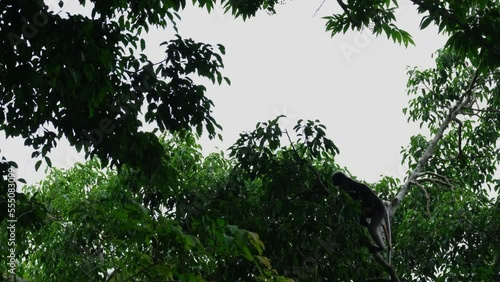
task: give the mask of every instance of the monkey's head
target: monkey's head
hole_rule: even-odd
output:
[[[343,184],[348,177],[343,173],[338,171],[339,172],[335,172],[332,176],[332,184],[336,186],[339,186]]]

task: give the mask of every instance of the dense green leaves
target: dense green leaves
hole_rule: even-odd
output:
[[[0,106],[3,110],[1,128],[9,136],[23,136],[26,145],[33,147],[37,156],[45,157],[63,136],[79,150],[84,149],[89,157],[98,156],[105,166],[108,162],[120,166],[126,163],[134,165],[151,162],[154,168],[160,162],[153,157],[161,154],[162,149],[155,136],[139,131],[143,113],[147,123],[155,123],[161,131],[176,132],[194,127],[200,135],[205,127],[210,137],[214,137],[219,126],[210,114],[213,104],[205,95],[206,88],[193,82],[193,77],[205,77],[218,84],[230,81],[221,74],[223,48],[220,44],[215,48],[208,44],[198,43],[191,39],[183,39],[179,36],[163,43],[165,50],[165,60],[153,63],[144,55],[133,54],[146,48],[146,42],[137,36],[151,24],[165,26],[167,19],[174,22],[174,17],[168,15],[185,6],[185,2],[166,4],[160,1],[137,2],[95,2],[93,13],[97,18],[91,19],[77,15],[66,17],[50,12],[42,2],[32,1],[2,1],[0,18],[4,28],[0,29],[1,44],[0,75],[1,87]],[[117,20],[104,21],[103,17],[117,16]],[[128,17],[118,15],[126,9]],[[141,108],[147,104],[147,110],[144,114]],[[45,158],[46,162],[50,165],[50,160]]]
[[[138,37],[144,31],[148,31],[150,26],[167,27],[170,23],[174,27],[179,17],[176,13],[186,6],[186,1],[81,1],[82,5],[92,4],[92,18],[75,15],[64,16],[50,12],[43,1],[3,1],[0,5],[0,39],[0,82],[1,129],[9,136],[23,136],[26,145],[33,147],[37,156],[45,157],[63,136],[79,150],[84,149],[89,157],[98,156],[103,164],[111,163],[120,166],[126,163],[133,165],[150,162],[155,167],[160,161],[148,158],[163,154],[155,137],[139,131],[142,113],[148,123],[155,123],[159,129],[173,132],[195,128],[200,135],[205,127],[211,138],[220,127],[210,114],[213,104],[205,95],[206,88],[193,82],[195,76],[206,77],[214,83],[231,82],[219,72],[223,66],[221,54],[225,54],[222,44],[215,49],[210,45],[179,37],[162,43],[165,47],[165,59],[160,62],[152,62],[143,54],[134,54],[147,48],[146,42]],[[265,1],[248,4],[244,1],[222,1],[227,9],[231,9],[235,16],[250,17],[260,8],[272,11],[276,1]],[[193,1],[201,7],[213,9],[214,1]],[[141,110],[145,104],[148,108],[144,114]],[[129,148],[136,148],[136,152],[130,152]]]
[[[79,164],[69,171],[53,170],[50,176],[37,188],[29,189],[30,193],[37,191],[37,198],[47,205],[47,218],[39,221],[40,228],[35,232],[19,228],[22,239],[18,243],[18,251],[29,250],[29,255],[19,265],[19,276],[35,280],[57,279],[61,280],[94,281],[158,280],[204,281],[210,277],[217,278],[216,272],[219,267],[224,268],[224,261],[239,261],[248,264],[247,272],[238,273],[244,277],[253,273],[251,265],[257,266],[259,270],[254,275],[266,275],[264,269],[270,269],[269,260],[262,256],[264,245],[257,234],[227,223],[222,219],[200,214],[192,221],[192,225],[186,225],[183,221],[175,220],[180,214],[168,212],[164,207],[160,209],[151,209],[141,204],[142,193],[131,193],[127,186],[127,180],[112,171],[101,171],[96,160],[83,165]],[[186,191],[169,191],[164,200],[175,197]],[[191,169],[198,170],[197,166],[201,165],[200,161],[190,162]],[[184,151],[179,149],[176,157],[182,159]],[[142,183],[148,188],[155,184]],[[188,150],[189,146],[177,144]],[[192,178],[185,181],[191,182]],[[201,225],[202,229],[196,228]]]
[[[192,134],[185,134],[161,140],[168,153],[154,178],[143,178],[137,170],[125,165],[119,174],[101,169],[97,161],[79,164],[69,171],[54,170],[40,186],[27,189],[46,205],[48,217],[40,222],[41,228],[37,231],[23,231],[24,240],[20,240],[20,251],[30,249],[30,255],[20,265],[19,276],[36,280],[51,279],[56,272],[58,279],[68,279],[104,281],[113,278],[119,281],[128,280],[235,281],[242,280],[249,281],[271,279],[286,281],[279,273],[297,280],[326,277],[335,280],[344,280],[354,277],[361,280],[384,273],[381,269],[372,266],[362,273],[356,269],[361,265],[370,264],[370,255],[360,242],[366,239],[367,234],[358,223],[358,208],[347,195],[332,189],[328,198],[317,189],[322,181],[329,187],[329,176],[337,166],[331,161],[337,151],[333,144],[325,135],[324,126],[315,121],[300,122],[295,128],[302,137],[296,142],[281,146],[278,139],[283,133],[278,124],[277,119],[259,124],[255,131],[241,137],[232,148],[235,156],[240,156],[239,151],[247,151],[255,156],[251,164],[240,158],[228,159],[219,153],[203,158]],[[266,147],[266,155],[259,154]],[[316,149],[317,157],[312,156]]]
[[[51,175],[37,187],[27,189],[34,199],[46,205],[47,217],[38,219],[38,229],[20,228],[19,251],[29,250],[29,255],[19,266],[19,276],[36,280],[51,279],[57,273],[58,279],[109,281],[137,280],[196,281],[250,281],[272,279],[286,281],[281,275],[300,281],[330,281],[363,280],[386,276],[385,271],[374,262],[365,246],[368,234],[358,222],[359,205],[346,194],[330,185],[329,175],[340,168],[333,161],[337,150],[330,139],[326,139],[324,126],[315,121],[300,121],[295,127],[299,139],[292,144],[278,124],[279,118],[258,124],[254,131],[242,134],[230,151],[234,158],[228,159],[220,152],[203,157],[194,137],[186,133],[162,139],[161,143],[167,152],[153,178],[146,178],[136,169],[125,165],[119,174],[109,170],[101,170],[97,161],[79,164],[67,172],[53,169]],[[500,225],[497,204],[481,193],[469,188],[475,179],[447,174],[451,182],[427,181],[407,198],[393,220],[393,238],[396,243],[394,264],[402,278],[416,277],[420,280],[430,279],[441,280],[454,276],[469,280],[487,281],[495,278],[499,253],[496,234]],[[385,200],[397,192],[400,181],[386,176],[372,188]],[[424,138],[415,138],[412,142],[425,149],[426,143]],[[410,151],[406,153],[417,158],[419,151]],[[450,173],[454,170],[449,167],[440,173]],[[322,185],[327,187],[329,194],[324,193]],[[436,274],[437,265],[443,271]]]
[[[429,14],[424,17],[421,23],[422,30],[432,22],[438,26],[440,31],[450,35],[446,45],[452,48],[464,58],[471,60],[476,67],[482,64],[482,68],[494,67],[498,67],[500,54],[499,40],[496,34],[500,26],[500,5],[498,1],[486,1],[483,0],[464,3],[453,1],[444,1],[440,2],[426,1],[413,1],[418,7],[419,13],[424,13]]]
[[[500,3],[496,1],[486,0],[462,2],[456,1],[411,0],[419,13],[424,15],[420,23],[420,28],[425,29],[431,24],[438,26],[439,31],[450,36],[445,46],[452,48],[461,58],[470,60],[475,67],[482,67],[480,71],[497,68],[500,64],[500,40],[497,34],[500,29]],[[340,0],[338,2],[344,13],[325,17],[327,31],[331,32],[332,36],[341,32],[345,33],[348,29],[360,30],[368,27],[373,33],[378,35],[383,32],[395,42],[407,46],[414,43],[410,34],[396,26],[396,14],[399,7],[397,1],[380,0],[376,1],[367,1],[357,0],[344,2]]]
[[[415,44],[410,34],[403,30],[398,28],[394,23],[396,20],[395,12],[396,13],[398,6],[397,1],[378,0],[380,1],[350,1],[346,4],[341,1],[337,1],[340,5],[344,12],[343,14],[337,14],[323,18],[327,20],[326,25],[326,29],[331,32],[332,36],[341,32],[346,33],[348,29],[360,30],[363,28],[369,28],[373,34],[379,35],[383,32],[395,42],[404,44],[406,47],[410,44]]]
[[[401,249],[402,277],[414,277],[419,280],[446,281],[452,277],[462,280],[473,281],[494,281],[498,279],[498,270],[499,238],[491,234],[498,234],[499,229],[498,212],[498,181],[495,177],[500,159],[500,150],[497,145],[500,134],[500,113],[498,101],[498,71],[485,72],[463,60],[460,54],[448,49],[438,52],[435,68],[424,70],[414,68],[409,70],[408,92],[411,97],[409,107],[404,110],[410,120],[420,122],[421,127],[427,127],[433,135],[439,134],[443,123],[447,120],[451,113],[460,107],[460,112],[440,138],[429,162],[424,165],[410,197],[405,199],[402,210],[399,210],[398,239]],[[407,149],[403,150],[403,160],[414,170],[429,144],[428,139],[422,135],[413,136]]]
[[[408,93],[413,97],[404,111],[412,121],[419,121],[421,126],[429,128],[434,134],[448,114],[448,109],[455,103],[468,99],[467,105],[463,109],[461,114],[453,123],[449,131],[440,142],[439,147],[428,166],[439,174],[454,180],[475,190],[480,191],[481,186],[492,181],[492,175],[496,170],[500,157],[500,150],[497,145],[497,141],[500,137],[500,106],[498,96],[499,87],[497,83],[499,77],[497,72],[480,74],[468,62],[464,62],[454,52],[442,51],[438,54],[436,68],[424,70],[414,68],[409,70]],[[415,137],[410,144],[409,154],[405,153],[405,158],[412,156],[421,156],[426,144],[422,137]],[[411,169],[416,165],[416,159],[409,159]],[[467,180],[461,179],[467,174]]]

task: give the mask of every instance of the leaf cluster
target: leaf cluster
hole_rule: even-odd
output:
[[[379,35],[383,32],[386,36],[399,44],[404,44],[406,47],[410,44],[415,45],[414,41],[409,33],[399,28],[394,24],[396,21],[396,13],[398,6],[397,1],[384,0],[372,1],[348,1],[346,4],[340,0],[337,1],[343,10],[343,14],[336,14],[324,17],[326,20],[326,29],[333,36],[341,32],[345,33],[350,29],[359,31],[364,28],[369,28],[374,35]]]
[[[142,52],[146,47],[145,41],[138,36],[152,25],[166,27],[167,22],[175,23],[175,13],[185,6],[185,1],[93,1],[92,19],[77,14],[64,16],[50,12],[43,1],[2,1],[0,19],[0,53],[0,125],[8,137],[21,136],[34,150],[32,158],[42,157],[50,167],[51,162],[47,155],[63,137],[79,150],[84,150],[89,158],[97,156],[104,165],[109,163],[119,166],[127,164],[137,167],[141,164],[151,162],[154,168],[160,162],[155,156],[162,155],[162,150],[156,137],[152,134],[139,131],[144,115],[146,123],[154,123],[160,131],[174,132],[188,130],[194,127],[199,135],[205,128],[211,139],[220,127],[211,115],[213,102],[205,96],[206,88],[194,82],[197,77],[207,78],[213,83],[231,82],[222,75],[224,47],[220,45],[214,46],[189,39],[184,39],[180,36],[162,43],[165,49],[165,59],[159,62],[151,62]],[[84,6],[88,1],[79,1]]]
[[[411,2],[416,5],[418,13],[423,14],[420,24],[420,29],[425,29],[432,23],[438,26],[439,32],[450,36],[445,46],[454,50],[462,60],[468,59],[474,66],[479,67],[481,72],[498,68],[500,64],[500,40],[497,34],[500,29],[500,5],[498,1],[487,0],[469,1],[458,1],[450,0],[444,1],[422,0],[412,0]],[[384,0],[373,1],[351,0],[345,2],[338,0],[337,2],[343,11],[342,13],[324,17],[326,21],[326,30],[331,32],[332,36],[341,32],[345,33],[348,29],[359,30],[369,28],[373,34],[379,35],[383,32],[395,42],[406,45],[415,44],[410,34],[396,26],[396,15],[399,8],[398,1]]]

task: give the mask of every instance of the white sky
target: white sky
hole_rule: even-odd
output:
[[[346,35],[338,35],[333,38],[325,30],[323,17],[340,11],[335,1],[326,1],[317,15],[312,16],[323,0],[306,1],[294,0],[277,7],[277,15],[270,16],[263,12],[245,22],[230,15],[224,15],[220,6],[209,15],[205,10],[190,7],[180,13],[182,19],[178,24],[179,32],[182,37],[213,44],[222,43],[226,48],[224,75],[231,79],[233,85],[215,86],[206,83],[209,98],[215,102],[214,116],[223,127],[224,142],[202,138],[201,143],[205,152],[212,152],[217,148],[226,149],[235,142],[242,131],[252,130],[257,122],[267,120],[284,113],[290,117],[281,124],[290,131],[297,119],[319,119],[327,128],[327,135],[341,149],[337,161],[361,179],[374,182],[381,175],[404,176],[404,170],[401,166],[400,149],[408,144],[410,136],[420,132],[417,126],[408,124],[401,110],[407,103],[406,86],[406,66],[433,66],[432,53],[443,46],[446,39],[437,34],[437,27],[431,26],[422,32],[418,28],[421,18],[412,5],[404,1],[398,14],[399,26],[412,34],[416,45],[407,48],[398,45],[384,35],[376,38],[367,33],[348,31]],[[0,133],[0,147],[7,159],[15,161],[19,164],[18,176],[27,180],[29,185],[44,178],[43,167],[36,173],[33,167],[36,161],[30,158],[33,149],[24,146],[24,141],[19,138],[5,140],[5,134]],[[145,37],[148,46],[146,53],[153,62],[162,61],[164,52],[159,43],[172,39],[173,30],[163,31],[153,31]],[[67,168],[84,159],[66,142],[61,142],[51,155],[53,166]],[[77,1],[65,1],[64,11],[76,11]]]

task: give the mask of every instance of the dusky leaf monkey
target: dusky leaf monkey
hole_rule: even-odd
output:
[[[361,224],[367,227],[372,239],[377,246],[370,246],[370,251],[375,252],[385,251],[386,247],[383,241],[381,231],[383,231],[387,242],[388,258],[388,263],[391,264],[391,251],[392,247],[391,238],[391,233],[389,213],[386,206],[382,200],[366,185],[356,181],[350,178],[341,172],[337,172],[332,175],[332,183],[348,193],[353,199],[360,202],[362,209]]]

